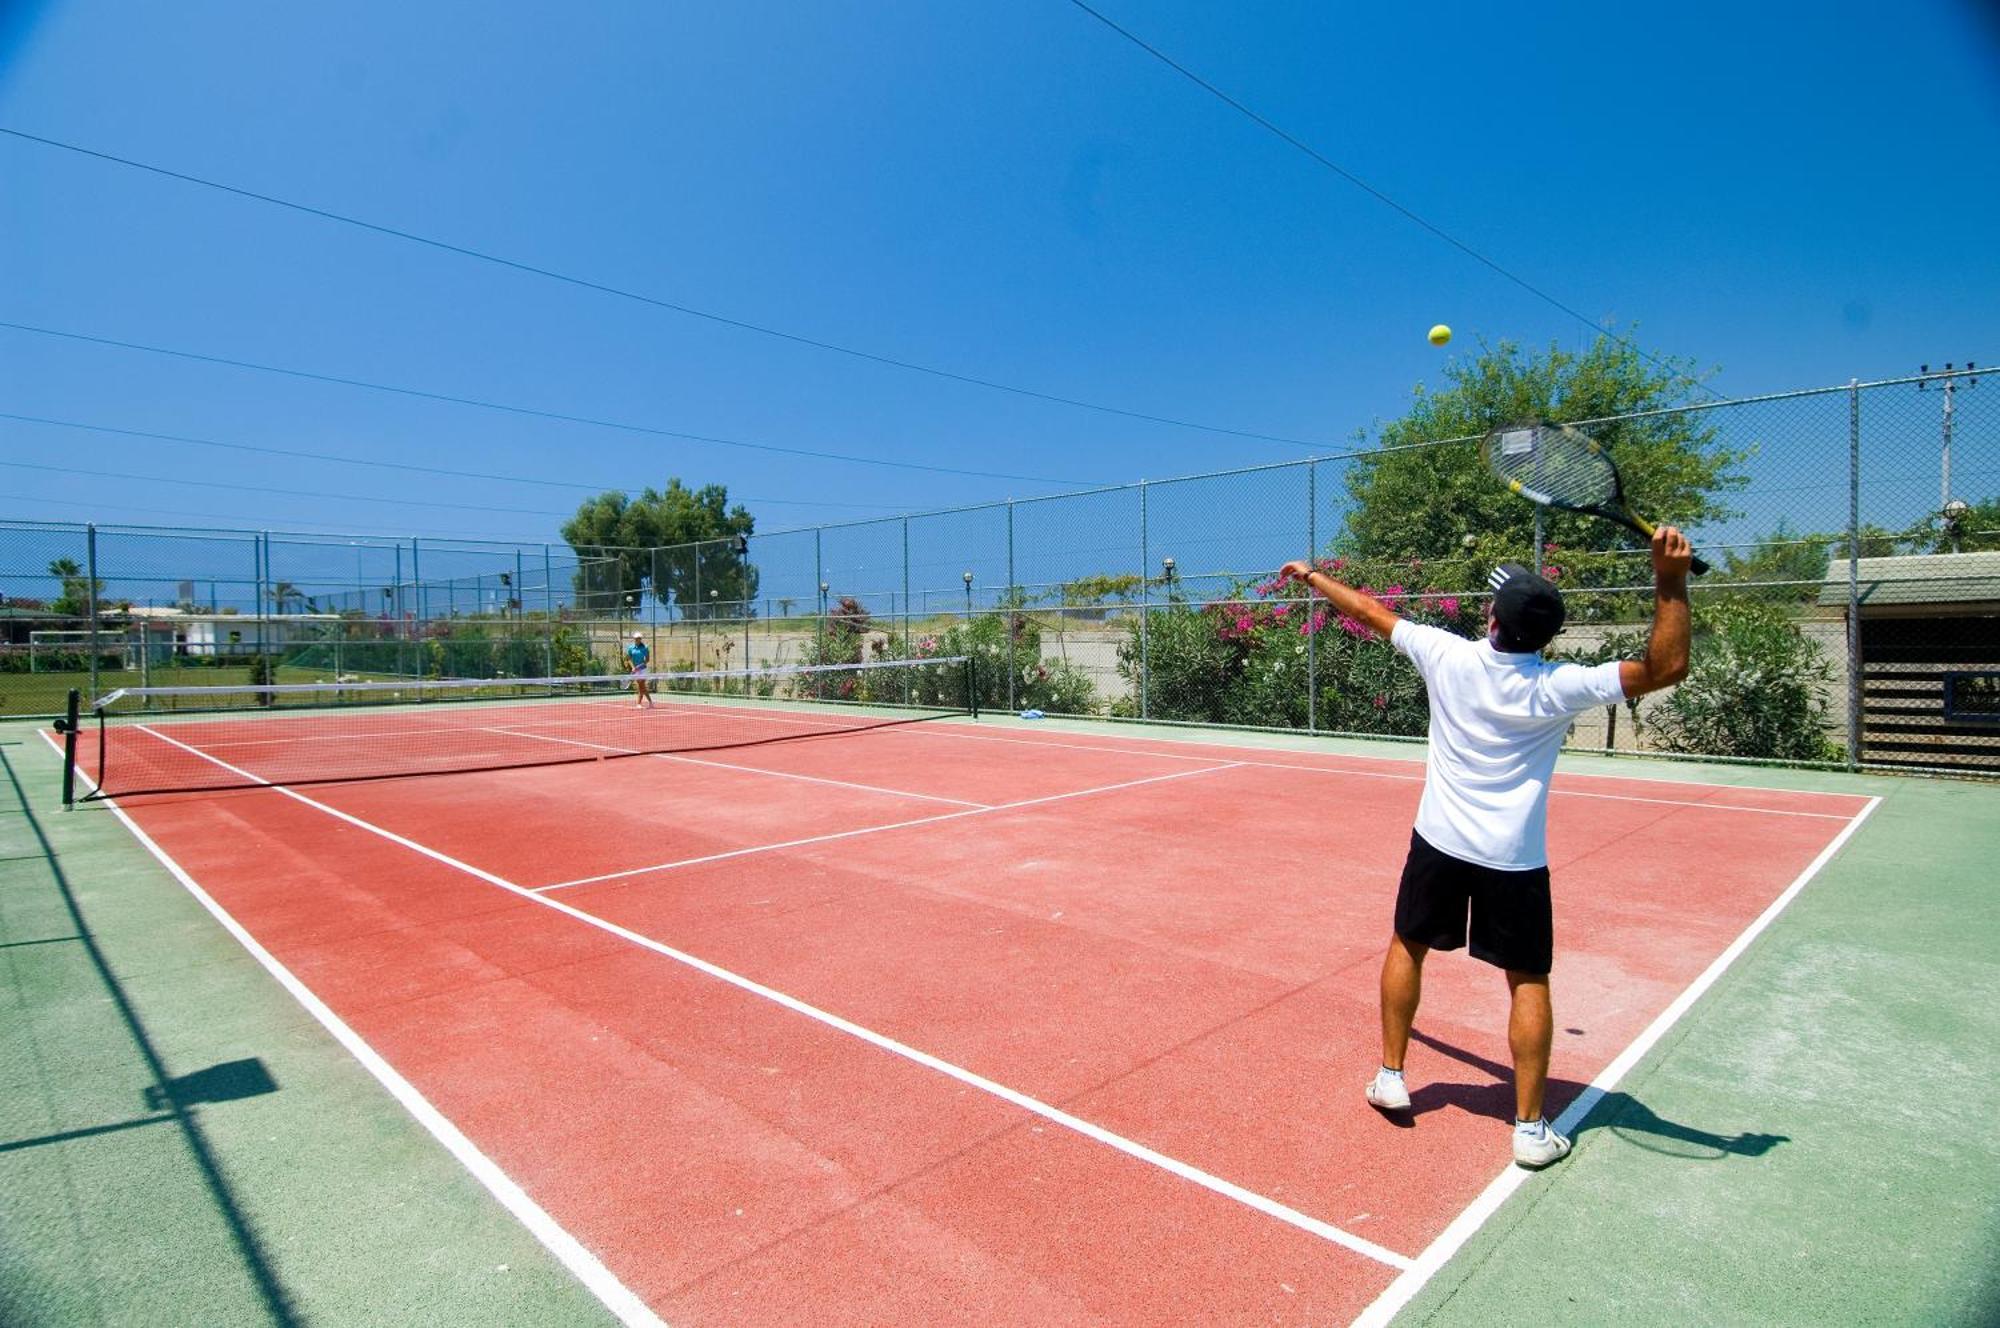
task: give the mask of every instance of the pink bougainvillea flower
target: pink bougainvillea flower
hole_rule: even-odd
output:
[[[1457,597],[1447,596],[1440,603],[1440,608],[1445,615],[1452,617],[1458,616],[1460,612],[1460,602]]]
[[[1280,604],[1272,610],[1273,617],[1281,620],[1286,618],[1289,613],[1289,605]]]
[[[1345,614],[1340,614],[1339,627],[1345,632],[1358,638],[1365,638],[1370,635],[1369,629],[1357,619]]]
[[[1376,694],[1373,698],[1373,703],[1376,708],[1381,709],[1386,709],[1388,704],[1389,699],[1386,694]]]
[[[1548,565],[1543,570],[1543,575],[1551,580],[1558,579],[1562,576],[1563,570],[1560,566],[1554,565]]]

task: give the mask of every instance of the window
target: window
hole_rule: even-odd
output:
[[[1947,718],[1963,722],[2000,724],[2000,671],[1983,672],[1952,672],[1945,675],[1945,713]]]

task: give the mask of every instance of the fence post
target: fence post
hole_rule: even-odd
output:
[[[268,670],[268,651],[266,613],[269,568],[268,547],[269,533],[265,531],[256,534],[253,545],[253,559],[255,566],[256,651],[257,661],[253,667],[252,683],[275,683],[275,670]]]
[[[815,556],[815,575],[814,580],[819,602],[819,611],[816,621],[816,646],[814,664],[825,664],[825,636],[827,605],[827,585],[823,564],[823,554],[822,529],[814,528]]]
[[[707,608],[702,592],[701,569],[701,544],[699,539],[692,544],[694,603],[695,607],[695,671],[703,670],[702,647],[702,618]]]
[[[1151,608],[1149,581],[1150,556],[1149,547],[1147,481],[1143,479],[1138,484],[1140,515],[1140,542],[1141,546],[1140,573],[1141,612],[1140,635],[1141,655],[1139,712],[1142,719],[1149,718],[1149,623]]]
[[[902,658],[906,660],[912,658],[910,630],[911,606],[909,537],[909,520],[906,515],[902,520],[902,577],[903,599],[902,634]],[[906,705],[911,702],[911,679],[909,669],[903,669],[903,700]]]
[[[1316,705],[1317,697],[1317,633],[1309,631],[1312,615],[1312,593],[1308,584],[1308,594],[1302,612],[1301,630],[1307,630],[1308,698],[1308,733],[1317,731]],[[1308,508],[1307,521],[1308,541],[1306,555],[1309,566],[1317,560],[1316,507],[1316,472],[1317,458],[1307,460],[1308,492]]]
[[[1010,712],[1017,711],[1016,696],[1016,680],[1020,669],[1017,655],[1020,606],[1015,567],[1015,502],[1010,497],[1007,501],[1007,599],[1004,611],[1007,616],[1008,649],[1007,654],[1007,704]]]
[[[1857,769],[1860,761],[1862,737],[1862,656],[1858,570],[1860,555],[1860,400],[1858,380],[1851,379],[1849,386],[1850,423],[1849,451],[1848,616],[1848,769]]]
[[[424,627],[428,620],[427,589],[421,571],[419,538],[413,536],[411,540],[412,568],[411,576],[415,584],[417,603],[416,615],[412,625],[413,639],[421,642]],[[419,646],[416,663],[417,668],[420,674],[424,665],[421,647]]]
[[[394,578],[389,594],[385,596],[385,616],[389,618],[391,637],[397,644],[396,661],[396,673],[404,677],[409,676],[405,661],[405,632],[403,628],[403,552],[400,539],[393,541],[394,557]]]
[[[556,674],[554,656],[554,637],[556,633],[556,614],[553,581],[552,551],[550,545],[544,543],[544,595],[545,617],[544,629],[545,649],[545,677],[552,677]]]
[[[98,652],[99,620],[97,548],[97,532],[94,522],[86,526],[86,592],[89,668],[93,700],[102,694],[99,673],[100,665]]]

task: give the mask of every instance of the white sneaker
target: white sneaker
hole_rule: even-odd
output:
[[[1543,1119],[1535,1122],[1535,1129],[1524,1128],[1517,1124],[1513,1134],[1513,1157],[1518,1165],[1531,1169],[1539,1169],[1563,1158],[1572,1150],[1571,1140],[1559,1134]]]
[[[1367,1084],[1364,1091],[1366,1099],[1370,1105],[1385,1111],[1404,1111],[1410,1108],[1410,1098],[1404,1078],[1383,1070],[1379,1070]]]

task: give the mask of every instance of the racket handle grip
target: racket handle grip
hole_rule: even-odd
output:
[[[1710,565],[1697,554],[1691,557],[1690,570],[1694,575],[1705,575],[1710,569]]]

